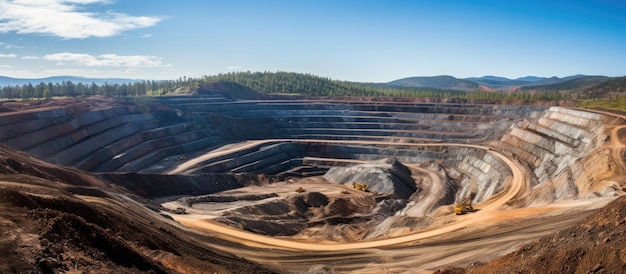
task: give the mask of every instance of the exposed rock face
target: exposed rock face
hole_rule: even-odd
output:
[[[535,120],[525,120],[514,125],[508,133],[503,136],[498,144],[514,153],[523,162],[530,167],[533,191],[526,199],[527,204],[542,204],[548,202],[587,195],[586,192],[599,190],[588,183],[597,180],[601,174],[611,169],[611,165],[615,166],[608,150],[603,152],[601,146],[609,139],[605,127],[609,118],[599,114],[558,107],[551,107],[543,116]]]
[[[532,195],[528,195],[527,202],[535,204],[574,197],[587,190],[590,179],[598,176],[600,172],[610,169],[611,161],[608,153],[592,153],[606,141],[607,137],[604,125],[608,118],[599,114],[558,107],[552,107],[539,117],[526,119],[515,124],[497,141],[490,142],[492,146],[512,155],[528,168],[531,181]],[[473,202],[480,202],[486,200],[492,195],[502,190],[507,179],[511,176],[510,171],[502,162],[487,152],[477,151],[468,154],[455,168],[453,164],[451,169],[466,175],[460,181],[461,188],[457,195],[457,200],[472,193],[477,193]],[[587,155],[592,155],[593,160],[587,159]],[[605,189],[610,188],[608,184]]]
[[[294,139],[364,140],[417,142],[426,139],[468,143],[498,136],[520,117],[532,117],[543,111],[544,107],[421,103],[414,104],[377,102],[351,102],[321,101],[313,104],[301,101],[234,101],[220,93],[211,92],[201,96],[172,96],[145,98],[96,98],[56,100],[46,103],[46,108],[21,111],[7,111],[0,114],[0,142],[42,158],[49,162],[97,172],[124,172],[163,173],[184,160],[203,154],[229,142],[255,139],[287,138]],[[263,148],[258,147],[201,163],[192,173],[236,172],[252,172],[275,174],[287,171],[300,165],[298,158],[318,155],[332,157],[376,160],[385,157],[410,157],[414,160],[436,156],[412,150],[341,144],[324,145],[329,151],[319,151],[320,145],[301,145],[296,142],[291,144],[277,144]],[[199,89],[213,90],[208,86]],[[241,89],[234,87],[229,92]]]
[[[505,181],[511,176],[511,172],[507,166],[500,160],[489,153],[484,151],[474,151],[464,156],[466,157],[453,168],[467,176],[462,179],[461,183],[461,188],[457,195],[457,199],[461,199],[473,193],[475,194],[474,203],[482,202],[501,190]]]
[[[359,183],[367,185],[368,190],[405,199],[411,196],[417,189],[415,182],[411,177],[411,171],[394,158],[389,158],[381,160],[357,165],[350,167],[339,167],[331,168],[323,177],[332,182],[352,186],[353,183]]]

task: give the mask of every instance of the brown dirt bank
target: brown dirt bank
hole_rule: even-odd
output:
[[[2,147],[0,151],[0,257],[0,273],[56,273],[80,270],[89,273],[201,273],[205,272],[234,273],[272,273],[276,271],[255,264],[235,255],[210,248],[209,243],[227,246],[232,245],[178,228],[175,223],[131,199],[116,188],[74,169],[54,168]]]
[[[435,273],[622,273],[626,272],[626,218],[626,197],[620,197],[595,213],[587,217],[579,223],[567,229],[541,238],[531,243],[519,247],[515,251],[500,258],[485,264],[479,264],[466,269],[452,268],[442,270]]]

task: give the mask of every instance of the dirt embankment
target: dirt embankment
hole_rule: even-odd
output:
[[[173,222],[134,200],[118,187],[114,187],[74,169],[54,168],[3,147],[0,151],[0,246],[0,273],[60,273],[80,270],[89,273],[177,273],[181,272],[194,273],[210,272],[269,273],[273,271],[231,254],[213,250],[207,243],[220,243],[216,240],[181,229]]]

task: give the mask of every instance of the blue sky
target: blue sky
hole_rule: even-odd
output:
[[[385,82],[412,76],[450,75],[461,78],[474,76],[495,75],[513,78],[528,76],[567,76],[576,74],[626,76],[626,4],[623,0],[609,1],[459,1],[423,0],[403,1],[336,0],[197,1],[127,0],[0,0],[0,75],[23,78],[34,78],[61,75],[147,79],[173,79],[183,76],[195,77],[233,71],[288,71],[307,73],[343,80],[370,82]]]

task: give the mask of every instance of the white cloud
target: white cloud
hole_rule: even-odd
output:
[[[105,66],[114,67],[168,67],[171,65],[162,64],[161,57],[144,55],[127,55],[127,56],[112,54],[105,54],[97,56],[93,56],[88,54],[73,53],[69,53],[59,53],[47,55],[43,57],[45,60],[56,61],[58,65],[69,65],[93,67],[101,67]]]
[[[0,54],[0,58],[14,58],[19,57],[15,54]]]
[[[25,56],[23,57],[22,58],[22,59],[27,60],[37,60],[41,58],[37,56]]]
[[[67,39],[71,39],[95,37],[108,37],[117,35],[128,30],[153,26],[159,22],[162,18],[143,16],[135,16],[109,11],[96,13],[86,11],[80,7],[90,4],[105,4],[109,2],[105,0],[0,0],[0,33],[15,32],[19,34],[40,34],[56,36]]]
[[[151,34],[146,34],[141,36],[143,38],[148,38],[154,36]]]

